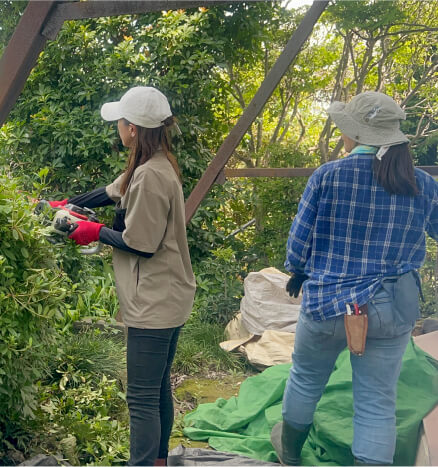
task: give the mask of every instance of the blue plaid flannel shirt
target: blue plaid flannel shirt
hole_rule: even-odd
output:
[[[358,146],[345,158],[324,164],[315,171],[309,179],[298,208],[298,212],[291,227],[287,244],[287,258],[284,267],[291,272],[309,275],[303,286],[302,312],[311,314],[314,320],[323,320],[346,313],[348,304],[355,303],[361,305],[367,303],[377,291],[383,278],[403,274],[411,270],[420,268],[424,261],[426,252],[425,241],[425,231],[438,241],[438,184],[430,175],[419,169],[414,169],[420,194],[415,197],[388,194],[373,178],[372,164],[377,148],[369,146]]]

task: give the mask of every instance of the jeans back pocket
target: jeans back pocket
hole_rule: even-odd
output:
[[[419,288],[418,284],[417,271],[411,271],[400,276],[394,286],[394,318],[397,324],[401,326],[409,324],[413,327],[416,321],[420,316],[419,303]]]
[[[414,327],[415,323],[419,316],[419,289],[415,270],[404,274],[395,279],[383,280],[382,285],[368,304],[368,315],[369,320],[368,333],[368,337],[394,337],[406,333]]]
[[[382,283],[381,289],[380,287],[373,297],[368,303],[368,329],[367,336],[373,338],[391,337],[391,336],[395,335],[395,331],[393,313],[393,301],[394,297],[393,292],[393,284]]]

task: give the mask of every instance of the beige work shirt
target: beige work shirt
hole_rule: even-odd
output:
[[[136,169],[125,195],[121,196],[120,188],[123,175],[105,188],[108,196],[116,202],[121,209],[126,209],[125,222],[126,228],[122,235],[124,241],[130,248],[154,254],[150,259],[115,248],[113,250],[113,264],[121,314],[125,325],[131,327],[157,329],[177,327],[185,323],[192,309],[195,290],[195,280],[192,270],[186,236],[184,199],[181,184],[172,166],[163,152],[158,151],[145,163]]]

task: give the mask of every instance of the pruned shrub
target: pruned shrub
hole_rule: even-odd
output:
[[[37,394],[36,382],[46,374],[45,358],[56,338],[56,323],[62,318],[66,308],[66,298],[71,288],[71,282],[66,273],[59,267],[54,247],[45,239],[44,228],[33,213],[34,204],[26,194],[20,192],[20,182],[5,173],[0,172],[0,450],[5,440],[15,439],[23,420],[32,418],[37,404]]]

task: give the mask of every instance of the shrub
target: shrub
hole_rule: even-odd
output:
[[[46,381],[51,383],[57,382],[62,390],[68,387],[74,387],[83,383],[86,378],[95,384],[99,382],[103,376],[116,380],[123,388],[123,376],[125,372],[125,348],[124,343],[116,341],[111,335],[102,332],[96,329],[75,334],[67,334],[59,344],[56,353],[52,353],[47,359],[48,375]],[[88,375],[85,379],[84,374]]]
[[[239,354],[224,351],[220,348],[219,343],[225,340],[223,325],[201,321],[197,315],[194,313],[183,328],[180,336],[173,366],[174,371],[185,374],[191,374],[202,373],[208,370],[219,371],[244,371],[247,366],[245,359]]]
[[[93,383],[89,374],[85,372],[81,374],[85,381],[76,386],[61,390],[57,384],[43,388],[41,396],[41,407],[38,414],[40,425],[45,431],[38,434],[38,450],[45,449],[54,453],[60,446],[64,456],[74,465],[125,465],[129,452],[129,422],[125,397],[116,381],[109,379],[104,375],[99,378],[97,384]]]
[[[432,238],[428,237],[426,247],[426,259],[424,264],[420,271],[422,282],[423,293],[425,301],[420,303],[421,313],[424,318],[438,314],[438,282],[437,278],[438,272],[438,258],[437,243]]]
[[[4,173],[0,173],[0,408],[0,449],[3,440],[13,437],[22,420],[33,416],[37,405],[35,382],[46,374],[45,357],[50,346],[54,343],[57,334],[54,327],[66,311],[66,298],[72,282],[58,265],[54,248],[44,237],[44,229],[32,213],[33,205],[20,190],[19,182]]]
[[[236,259],[235,255],[231,247],[226,248],[218,248],[212,251],[210,256],[204,259],[194,266],[197,283],[197,289],[194,306],[194,312],[202,322],[211,322],[224,324],[231,320],[239,310],[240,300],[243,294],[243,283],[241,277],[242,268],[240,264]]]

